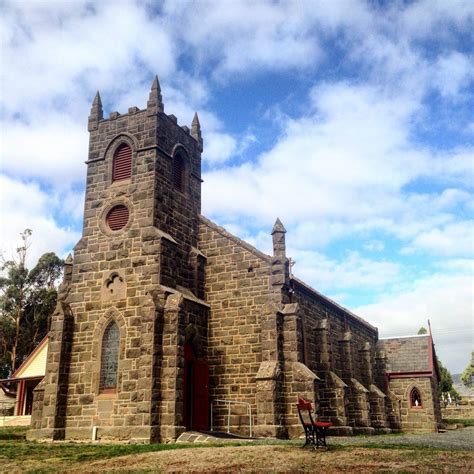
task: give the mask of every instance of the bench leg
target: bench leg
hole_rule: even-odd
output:
[[[312,429],[308,427],[304,427],[305,435],[305,442],[302,448],[304,448],[308,445],[313,445],[315,444],[314,437],[314,433]]]
[[[326,428],[317,428],[316,431],[316,447],[322,447],[327,448],[326,439]]]

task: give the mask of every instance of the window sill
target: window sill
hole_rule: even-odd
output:
[[[110,184],[110,188],[113,188],[125,186],[129,185],[132,181],[131,178],[126,178],[126,179],[114,181]]]
[[[113,399],[117,398],[117,391],[114,389],[110,389],[112,390],[106,390],[102,391],[97,395],[97,399]]]

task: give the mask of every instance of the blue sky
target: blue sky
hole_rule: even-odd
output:
[[[338,0],[181,2],[86,1],[37,1],[0,1],[1,67],[1,247],[6,256],[14,249],[20,232],[27,227],[33,229],[32,261],[49,249],[65,256],[80,237],[87,152],[87,117],[96,89],[100,90],[106,115],[114,110],[125,113],[130,106],[144,107],[155,72],[159,75],[166,112],[177,116],[180,124],[190,125],[194,112],[198,111],[204,135],[203,174],[203,214],[268,253],[272,223],[278,215],[287,227],[288,254],[295,260],[294,274],[379,327],[381,337],[414,334],[430,318],[439,357],[454,372],[460,372],[468,363],[473,344],[473,315],[474,1],[434,0],[407,2],[371,2]]]

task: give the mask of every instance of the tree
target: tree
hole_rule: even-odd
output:
[[[418,333],[418,335],[427,334],[427,332],[428,332],[426,328],[422,326],[418,331],[417,335]]]
[[[463,384],[469,387],[473,386],[474,380],[474,351],[472,351],[471,356],[471,361],[463,372],[461,376],[461,380]]]
[[[33,270],[29,271],[26,265],[26,261],[32,233],[31,229],[27,229],[20,234],[21,244],[16,250],[15,255],[9,260],[3,260],[0,269],[3,275],[0,279],[0,378],[6,377],[15,371],[24,359],[48,332],[50,324],[50,318],[54,310],[57,299],[56,285],[62,272],[63,262],[53,253],[47,253],[42,256]]]
[[[50,290],[55,289],[61,276],[64,263],[53,252],[49,252],[42,255],[38,261],[37,265],[32,269],[29,276],[31,281],[37,286]]]
[[[444,367],[438,357],[437,360],[440,378],[438,382],[438,394],[441,396],[442,393],[450,393],[451,397],[458,398],[459,396],[458,392],[454,389],[453,384],[452,376],[447,368]]]

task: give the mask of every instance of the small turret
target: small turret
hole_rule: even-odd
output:
[[[280,294],[281,301],[285,304],[290,302],[291,298],[288,292],[289,286],[289,261],[286,255],[286,249],[285,236],[286,230],[278,217],[271,232],[272,236],[273,246],[273,256],[271,262],[271,284]]]
[[[199,143],[201,153],[203,150],[203,141],[202,137],[200,124],[197,112],[196,112],[193,119],[192,124],[191,132],[191,136]]]
[[[90,114],[88,120],[88,131],[90,132],[97,129],[99,120],[103,120],[103,111],[101,99],[99,91],[97,91],[93,101]]]
[[[153,115],[159,112],[164,112],[164,108],[162,99],[160,83],[157,75],[156,75],[152,85],[147,104],[147,116]]]
[[[274,225],[271,233],[272,237],[273,247],[273,255],[280,257],[286,257],[286,245],[285,238],[286,230],[279,218],[277,218]]]
[[[72,255],[69,252],[69,254],[65,260],[64,263],[63,283],[69,284],[71,280],[72,275],[73,259]]]

